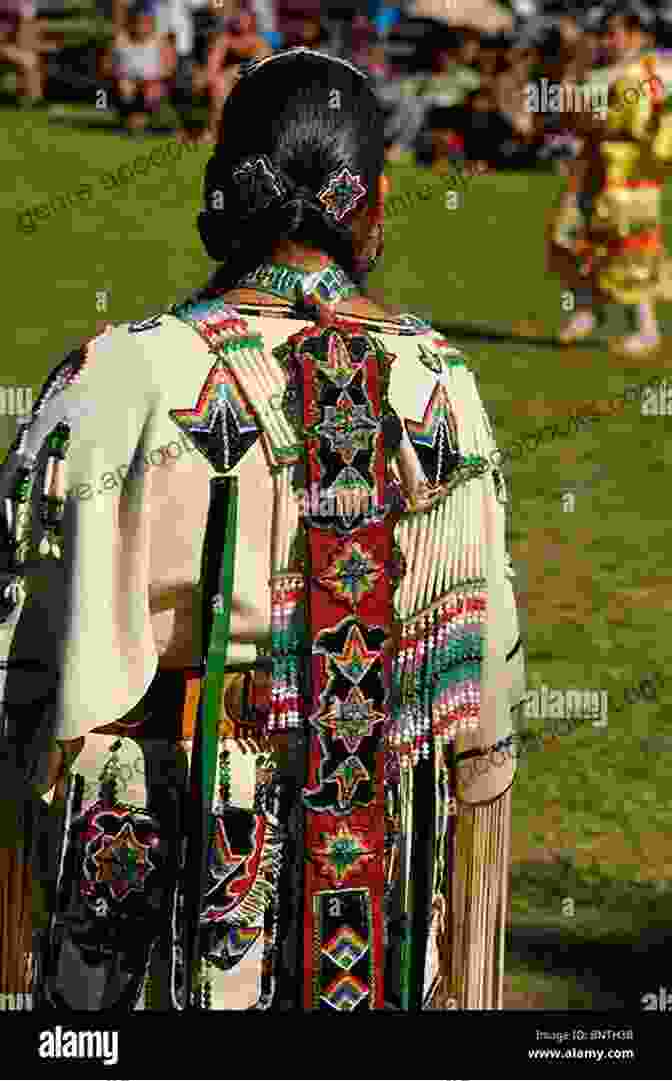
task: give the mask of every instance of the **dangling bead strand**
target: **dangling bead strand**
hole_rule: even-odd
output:
[[[212,994],[211,971],[211,963],[208,958],[204,958],[201,963],[201,1009],[209,1012],[212,1008]]]
[[[43,557],[52,556],[58,560],[61,555],[60,536],[65,504],[65,472],[64,461],[70,444],[70,428],[63,423],[58,425],[48,438],[49,456],[46,468],[40,508],[40,519],[45,532],[39,546],[39,554]]]

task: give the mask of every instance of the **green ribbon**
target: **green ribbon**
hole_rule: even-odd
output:
[[[185,866],[186,920],[185,973],[189,988],[193,991],[193,980],[200,953],[200,919],[203,897],[207,881],[208,858],[212,835],[212,806],[216,776],[220,713],[229,644],[238,517],[238,478],[218,476],[211,481],[211,498],[203,552],[201,583],[203,606],[203,675],[195,728],[191,772],[192,818]]]

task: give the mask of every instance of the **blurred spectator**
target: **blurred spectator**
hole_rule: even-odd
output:
[[[312,49],[318,49],[329,52],[330,36],[327,28],[318,14],[308,14],[301,20],[290,23],[284,36],[282,47],[287,48],[302,46]]]
[[[478,57],[477,66],[480,77],[480,86],[493,87],[496,77],[509,69],[506,59],[506,43],[498,35],[483,35],[481,39]]]
[[[462,152],[465,162],[474,164],[479,168],[517,168],[529,166],[535,162],[540,140],[532,133],[522,133],[516,129],[509,118],[498,109],[495,93],[488,89],[479,89],[471,93],[462,107],[451,111],[449,128],[437,128],[437,120],[433,119],[432,148],[442,147],[444,155],[454,153],[458,145],[454,136],[460,136],[462,141]]]
[[[390,32],[400,20],[402,12],[400,7],[395,6],[391,6],[379,0],[372,0],[369,6],[369,15],[377,35],[382,38],[385,39]]]
[[[210,108],[207,135],[208,141],[216,141],[224,104],[239,76],[241,62],[262,58],[272,54],[273,50],[266,40],[259,35],[256,28],[256,16],[250,11],[241,9],[238,15],[228,24],[227,28],[212,40],[209,48],[207,66],[204,74],[209,95]]]
[[[525,168],[534,164],[542,143],[537,133],[521,124],[516,124],[498,108],[496,93],[487,91],[470,94],[468,123],[465,132],[465,157],[467,161],[485,161],[492,168]]]
[[[273,50],[283,47],[283,42],[282,36],[278,31],[275,7],[273,0],[250,0],[250,8],[255,17],[257,32],[268,44]]]
[[[574,35],[571,20],[564,19],[550,29],[542,40],[538,64],[531,70],[531,81],[537,82],[542,78],[567,85],[581,84],[589,77],[593,65],[598,56],[599,38],[595,35]],[[580,150],[580,141],[577,137],[576,117],[548,110],[544,112],[531,113],[534,128],[543,144],[540,154],[540,159],[554,162],[561,173],[566,173],[566,166]],[[590,124],[590,117],[587,113],[584,118],[586,124]]]
[[[386,82],[391,76],[391,66],[387,59],[385,46],[382,41],[376,41],[370,45],[364,67],[374,81]]]
[[[365,67],[368,59],[369,50],[376,37],[374,26],[365,15],[359,14],[353,19],[350,30],[350,43],[349,47],[350,59],[358,66]]]
[[[385,136],[386,160],[397,161],[406,156],[412,159],[413,146],[426,110],[426,104],[419,99],[404,93],[401,80],[392,78],[392,67],[387,56],[384,39],[374,38],[365,57],[360,59],[360,66],[369,73],[375,93],[385,116]]]
[[[152,113],[156,112],[168,90],[168,81],[174,73],[176,65],[175,50],[168,45],[164,36],[158,32],[153,6],[145,0],[141,1],[128,12],[126,27],[115,36],[113,52],[114,103],[119,110],[129,133],[141,131],[146,127]]]
[[[495,78],[493,87],[498,111],[511,122],[514,131],[523,136],[535,134],[534,114],[526,108],[527,99],[526,88],[530,78],[533,54],[531,49],[512,49],[510,55],[510,66],[501,71]]]
[[[17,95],[22,105],[35,106],[43,102],[43,80],[42,65],[39,47],[39,28],[36,18],[36,9],[32,0],[0,0],[0,58],[13,66],[17,73]]]
[[[461,61],[463,42],[461,35],[457,32],[445,29],[431,55],[432,73],[414,77],[403,82],[403,92],[422,98],[428,108],[434,105],[450,106],[459,104],[464,101],[467,94],[480,86],[480,76],[473,68],[465,66]]]
[[[190,125],[190,117],[194,94],[194,61],[193,57],[195,41],[194,12],[205,7],[208,0],[164,0],[157,9],[157,29],[173,42],[176,55],[175,71],[170,88],[170,102],[180,118],[180,129],[177,135],[181,138],[185,136]]]
[[[471,90],[479,86],[480,78],[475,70],[460,63],[466,49],[463,35],[445,27],[440,33],[437,44],[428,57],[433,71],[408,78],[391,79],[389,69],[384,64],[376,85],[378,98],[388,114],[386,133],[387,160],[394,161],[414,153],[429,109],[440,106],[447,108],[460,104]],[[465,55],[475,55],[470,41]],[[378,63],[381,54],[374,49],[373,55]]]
[[[424,127],[416,145],[416,164],[430,168],[438,172],[444,171],[444,165],[451,163],[464,161],[464,131],[466,124],[465,110],[463,106],[442,107],[438,106],[430,109],[427,114]]]

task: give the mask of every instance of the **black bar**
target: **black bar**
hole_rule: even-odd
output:
[[[179,1014],[137,1013],[116,1018],[89,1014],[0,1013],[0,1038],[7,1049],[8,1077],[32,1079],[46,1077],[81,1078],[217,1078],[234,1071],[216,1051],[231,1039],[244,1050],[244,1072],[260,1072],[271,1080],[310,1071],[313,1054],[322,1073],[332,1069],[343,1077],[343,1046],[354,1049],[351,1061],[374,1078],[414,1078],[428,1073],[465,1074],[475,1078],[618,1077],[668,1078],[669,1017],[647,1011],[445,1011],[410,1014],[366,1014],[340,1022],[337,1031],[328,1012],[313,1013],[309,1019],[296,1010],[283,1017],[242,1011],[233,1025],[217,1012]],[[39,1049],[56,1051],[53,1035],[57,1024],[63,1032],[118,1033],[118,1061],[106,1065],[101,1058],[41,1058]],[[600,1059],[582,1057],[586,1050],[603,1052]],[[555,1039],[540,1038],[538,1031],[556,1035]]]

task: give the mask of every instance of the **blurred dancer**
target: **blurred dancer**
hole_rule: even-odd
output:
[[[672,76],[663,59],[645,49],[641,14],[608,14],[604,45],[612,66],[603,73],[608,86],[607,107],[601,112],[577,111],[566,115],[567,122],[584,138],[583,148],[571,171],[567,188],[550,224],[549,265],[575,293],[576,311],[559,335],[561,344],[571,344],[589,336],[597,324],[604,321],[606,304],[615,303],[628,307],[634,333],[613,345],[627,355],[642,355],[659,348],[660,334],[654,306],[668,272],[661,227],[661,192],[666,169],[672,159],[672,141],[665,107],[665,84]]]

